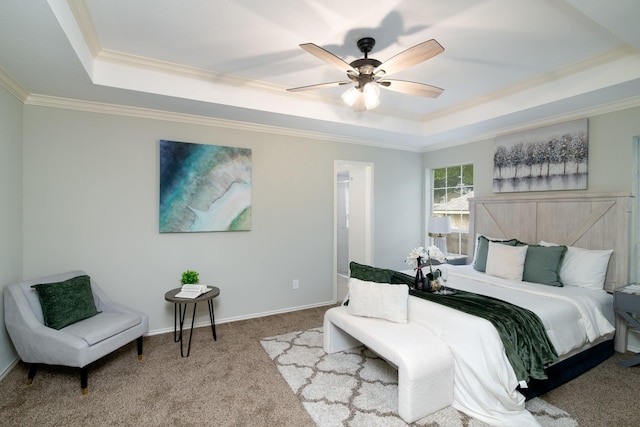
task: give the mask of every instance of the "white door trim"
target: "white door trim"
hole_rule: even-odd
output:
[[[363,240],[358,244],[362,249],[361,253],[355,261],[371,265],[373,262],[373,199],[374,191],[373,187],[374,163],[343,160],[334,160],[333,189],[334,189],[333,252],[333,296],[336,301],[338,297],[337,270],[337,244],[338,240],[337,235],[338,230],[337,225],[337,177],[339,172],[346,170],[352,169],[362,173],[364,180],[361,186],[357,186],[362,190],[361,201],[357,202],[363,205],[359,216],[362,221],[360,238]],[[352,200],[360,200],[360,198],[349,197]],[[359,220],[354,218],[350,218],[350,222]]]

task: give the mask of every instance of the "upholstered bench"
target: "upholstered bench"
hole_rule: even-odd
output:
[[[348,313],[345,305],[329,309],[325,314],[323,331],[324,339],[324,350],[329,354],[364,345],[398,369],[398,413],[406,422],[411,423],[453,403],[453,357],[447,345],[427,329],[410,323],[397,323],[382,319],[356,316]]]

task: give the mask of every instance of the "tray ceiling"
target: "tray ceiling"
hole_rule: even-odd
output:
[[[587,0],[551,0],[529,1],[497,0],[401,0],[389,2],[293,0],[254,1],[96,0],[4,0],[0,6],[0,66],[6,86],[10,86],[29,103],[86,102],[216,120],[232,125],[266,127],[272,130],[419,151],[423,151],[640,104],[640,31],[637,25],[640,3],[634,0],[591,1]],[[376,44],[369,56],[383,61],[416,44],[434,38],[445,48],[445,52],[392,77],[431,84],[446,89],[438,99],[423,98],[381,90],[381,106],[373,110],[355,113],[339,98],[345,87],[289,94],[285,88],[342,80],[346,76],[297,46],[312,41],[349,62],[362,56],[355,44],[363,36],[376,38]]]

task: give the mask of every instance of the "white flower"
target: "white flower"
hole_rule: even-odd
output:
[[[414,249],[409,253],[409,254],[405,260],[405,263],[409,264],[413,269],[417,268],[417,257],[426,258],[428,257],[428,253],[425,251],[423,247],[419,247]]]
[[[433,245],[427,248],[427,252],[429,257],[438,261],[442,263],[446,262],[446,258],[445,256],[437,246]]]

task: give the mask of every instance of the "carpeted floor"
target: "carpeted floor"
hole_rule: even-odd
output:
[[[391,426],[399,427],[408,425],[397,413],[398,401],[398,371],[375,354],[363,346],[332,354],[325,353],[323,349],[323,328],[305,330],[262,339],[261,344],[276,364],[280,372],[311,416],[318,427],[346,426],[352,427]],[[458,426],[491,427],[449,406],[420,419],[409,425],[418,427],[443,427]],[[536,397],[526,403],[526,407],[543,427],[577,427],[577,421],[567,413]]]
[[[78,370],[58,367],[41,367],[31,386],[26,386],[27,368],[20,362],[0,383],[0,424],[4,426],[230,426],[311,426],[315,424],[260,344],[260,339],[297,331],[320,327],[327,306],[261,318],[217,325],[217,342],[212,340],[210,327],[195,329],[190,358],[180,358],[179,344],[174,343],[172,333],[144,338],[144,360],[137,361],[134,342],[94,364],[89,370],[89,395],[81,396]],[[544,400],[574,416],[581,426],[634,426],[638,424],[637,392],[640,388],[640,367],[620,368],[614,363],[630,356],[617,354],[604,363],[569,383],[543,396]]]

